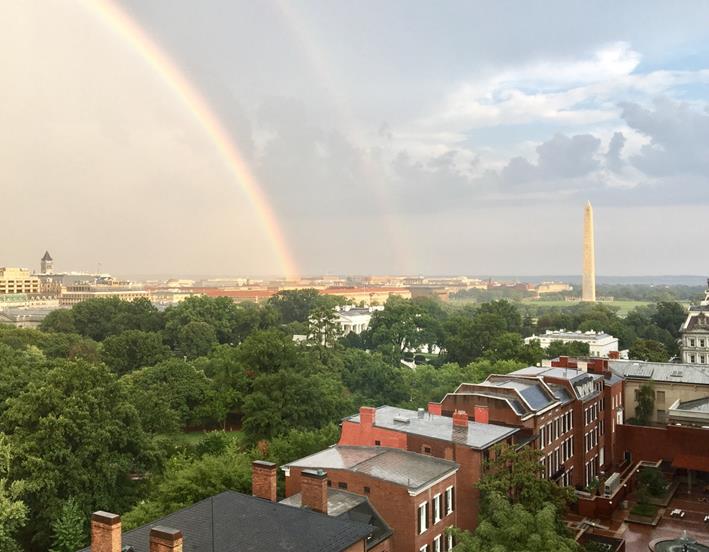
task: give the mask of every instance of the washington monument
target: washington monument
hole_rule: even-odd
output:
[[[582,301],[596,302],[595,279],[595,259],[594,236],[593,210],[590,201],[585,205],[584,218],[584,238],[583,245],[584,253],[582,283]]]

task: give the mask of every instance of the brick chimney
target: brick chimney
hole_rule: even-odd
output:
[[[97,511],[92,514],[91,521],[91,552],[121,552],[121,521],[119,515],[103,511]]]
[[[455,410],[452,417],[453,419],[453,426],[456,427],[467,428],[469,420],[466,412],[461,410]]]
[[[476,423],[487,424],[489,423],[489,411],[488,406],[474,406],[474,420]]]
[[[442,415],[442,403],[430,402],[428,404],[428,412],[433,415]]]
[[[183,536],[180,530],[162,526],[157,526],[150,529],[150,545],[149,552],[183,552]]]
[[[277,467],[275,463],[257,460],[252,462],[252,495],[273,502],[277,502]]]
[[[360,423],[362,427],[371,427],[374,425],[376,417],[376,408],[372,407],[362,406],[360,409]]]
[[[319,512],[326,514],[328,513],[328,498],[327,475],[325,471],[321,470],[303,470],[301,474],[301,506]]]

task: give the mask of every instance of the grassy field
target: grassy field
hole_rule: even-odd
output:
[[[629,300],[617,300],[613,301],[598,301],[605,305],[619,309],[619,316],[623,317],[629,312],[637,307],[644,306],[651,304],[650,302]],[[541,307],[545,306],[552,307],[569,307],[579,303],[562,300],[550,300],[550,301],[530,299],[525,299],[521,301],[523,304],[536,305]]]

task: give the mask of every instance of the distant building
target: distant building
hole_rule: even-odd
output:
[[[141,298],[149,298],[149,292],[144,289],[134,288],[129,286],[81,284],[67,287],[65,291],[62,291],[59,301],[61,307],[70,307],[81,302],[89,299],[102,298],[117,298],[126,301],[132,301]]]
[[[37,328],[46,316],[57,308],[38,307],[33,308],[15,308],[0,310],[0,324],[11,325],[18,328]]]
[[[668,421],[670,424],[677,425],[698,427],[709,428],[709,395],[705,398],[682,402],[678,399],[669,407],[668,414]]]
[[[626,418],[632,418],[636,416],[637,397],[641,386],[647,383],[652,384],[655,396],[654,407],[651,422],[664,423],[668,422],[668,411],[677,401],[684,403],[709,397],[709,365],[647,362],[631,360],[611,360],[608,365],[617,374],[625,378],[625,400]]]
[[[554,342],[560,342],[565,343],[572,342],[587,343],[589,346],[589,352],[590,356],[607,358],[616,357],[619,352],[618,348],[619,340],[611,335],[601,332],[590,331],[584,332],[568,332],[564,330],[547,330],[543,335],[535,335],[525,338],[525,343],[528,344],[534,340],[538,340],[542,348],[546,349]]]
[[[373,313],[375,309],[371,307],[361,308],[345,306],[336,312],[336,321],[340,327],[342,337],[351,333],[359,334],[368,329]]]
[[[680,329],[681,339],[681,358],[684,363],[688,363],[709,364],[709,278],[704,300],[697,306],[690,307],[687,317]]]
[[[41,274],[53,274],[53,260],[51,256],[47,250],[41,260],[40,265],[40,270]]]
[[[28,269],[13,267],[0,267],[0,294],[37,294],[40,290],[40,279],[32,275]]]
[[[535,291],[539,294],[557,293],[561,293],[565,292],[572,291],[572,286],[566,283],[556,282],[542,282],[536,286]]]

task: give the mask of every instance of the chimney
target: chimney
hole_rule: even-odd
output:
[[[91,552],[121,552],[121,521],[119,515],[103,511],[97,511],[92,514],[91,521]]]
[[[376,414],[376,408],[363,406],[360,409],[360,423],[362,427],[371,427],[374,425]]]
[[[467,428],[469,420],[466,412],[461,410],[455,410],[452,417],[453,419],[453,426],[458,427]]]
[[[478,423],[485,424],[489,424],[489,411],[488,406],[474,406],[474,421]]]
[[[442,415],[442,403],[430,402],[428,404],[428,412],[433,415]]]
[[[163,526],[157,526],[150,529],[150,545],[149,552],[183,552],[183,536],[181,531],[179,530]]]
[[[312,510],[326,514],[328,513],[328,498],[327,475],[325,471],[321,470],[303,470],[301,473],[301,506]]]
[[[273,502],[277,502],[277,467],[275,463],[257,460],[252,462],[252,495],[256,497],[262,498]]]

